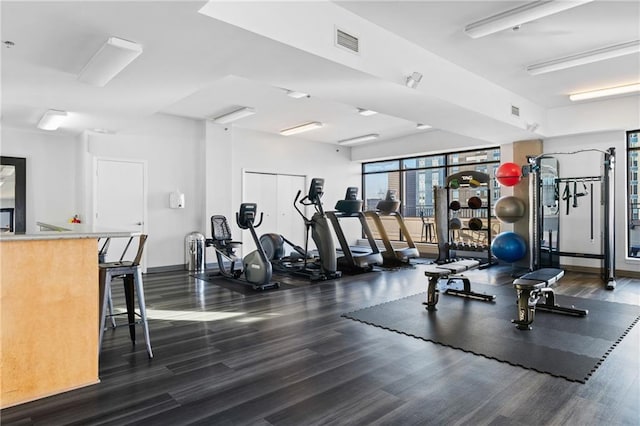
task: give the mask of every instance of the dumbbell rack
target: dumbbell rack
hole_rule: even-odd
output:
[[[490,245],[492,240],[491,213],[491,193],[490,184],[491,180],[489,175],[478,171],[462,171],[446,177],[447,201],[447,235],[449,239],[449,259],[460,258],[474,258],[483,261],[486,254],[486,263],[482,263],[480,267],[485,268],[493,264]],[[460,241],[455,240],[456,231],[487,232],[486,244],[479,246],[469,245]],[[459,230],[450,228],[450,220],[456,217],[461,218],[459,212],[471,212],[468,218],[463,213],[463,219],[467,219],[467,226],[462,226]],[[477,195],[471,191],[481,191],[480,197],[483,201],[482,206],[477,209],[473,209],[467,206],[467,201],[470,197]],[[482,221],[483,225],[481,229],[472,229],[468,227],[468,219],[479,216],[472,214],[475,212],[482,212],[479,217]],[[452,210],[450,207],[453,200],[452,193],[455,190],[461,191],[458,200],[461,206],[458,211]],[[474,253],[482,253],[482,256],[474,256]],[[463,256],[457,255],[458,252],[464,252]],[[486,201],[482,198],[486,192]],[[456,256],[452,256],[452,252],[456,252]],[[462,196],[466,193],[466,197]]]

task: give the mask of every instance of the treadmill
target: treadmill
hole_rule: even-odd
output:
[[[390,267],[406,266],[410,264],[410,259],[419,258],[419,252],[415,245],[399,210],[401,202],[397,197],[397,192],[394,190],[388,190],[385,199],[378,202],[376,207],[376,211],[368,211],[364,212],[365,217],[372,219],[379,233],[385,248],[382,253],[383,259],[383,266]],[[395,217],[396,221],[407,244],[407,247],[401,248],[394,248],[391,243],[390,239],[380,216],[388,216]]]
[[[357,195],[358,191],[357,187],[349,187],[346,192],[345,199],[338,201],[335,207],[336,211],[332,211],[326,212],[326,216],[331,222],[339,242],[342,254],[337,260],[338,269],[347,273],[360,273],[372,271],[375,265],[379,265],[383,263],[383,258],[377,246],[362,209],[363,201],[357,199]],[[369,243],[369,250],[362,252],[354,252],[348,243],[340,224],[340,219],[356,219],[360,221],[364,233]]]

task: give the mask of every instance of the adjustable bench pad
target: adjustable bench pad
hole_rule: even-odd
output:
[[[426,265],[425,275],[429,276],[442,277],[447,277],[450,275],[458,273],[477,268],[480,264],[480,261],[467,259],[465,260],[461,260],[454,262],[438,265]]]
[[[544,268],[527,273],[514,281],[512,285],[523,287],[527,286],[536,287],[544,286],[546,287],[554,284],[564,276],[564,272],[562,269],[552,268]]]

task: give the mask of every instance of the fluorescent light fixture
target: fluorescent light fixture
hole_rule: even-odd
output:
[[[308,97],[310,97],[310,95],[306,93],[297,91],[290,90],[286,90],[285,88],[287,96],[292,97],[290,98],[298,99]]]
[[[427,124],[418,123],[416,126],[417,129],[422,130],[429,129],[433,127]]]
[[[369,141],[377,139],[379,136],[379,134],[367,134],[369,135],[365,135],[353,138],[338,141],[338,144],[343,145],[352,145]]]
[[[413,72],[411,75],[406,78],[406,82],[405,83],[407,87],[412,88],[416,88],[421,80],[423,76],[421,73],[417,72]]]
[[[370,110],[361,108],[358,108],[358,112],[360,115],[367,116],[371,116],[377,114],[377,111]]]
[[[90,84],[100,87],[104,86],[142,53],[142,46],[137,43],[115,37],[110,37],[88,62],[78,76],[78,80]]]
[[[39,129],[46,130],[57,130],[65,120],[67,117],[67,112],[65,111],[55,110],[51,109],[46,112],[42,117],[39,122],[37,126]]]
[[[536,75],[565,69],[573,67],[623,56],[640,52],[640,39],[628,42],[596,49],[568,56],[527,66],[526,70],[532,75]]]
[[[640,83],[637,83],[629,85],[607,88],[584,92],[569,95],[570,101],[577,101],[618,95],[634,93],[640,92]]]
[[[104,128],[91,128],[93,129],[89,129],[89,131],[100,134],[114,134],[115,132],[111,130]]]
[[[572,1],[556,0],[541,0],[528,3],[510,10],[505,11],[470,24],[465,27],[464,32],[470,37],[475,39],[485,36],[507,29],[511,29],[524,23],[532,21],[561,12],[565,10],[591,2],[593,0],[576,0]]]
[[[226,124],[240,119],[251,115],[255,114],[255,109],[248,107],[243,107],[228,113],[218,116],[212,119],[213,122],[219,124]]]
[[[290,135],[304,132],[323,127],[323,123],[319,122],[309,122],[304,124],[303,124],[286,129],[280,131],[280,134],[286,136]]]

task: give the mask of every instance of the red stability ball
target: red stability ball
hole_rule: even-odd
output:
[[[510,187],[515,185],[520,182],[521,178],[521,168],[519,165],[512,162],[507,162],[500,165],[496,171],[495,175],[496,179],[501,185]]]

